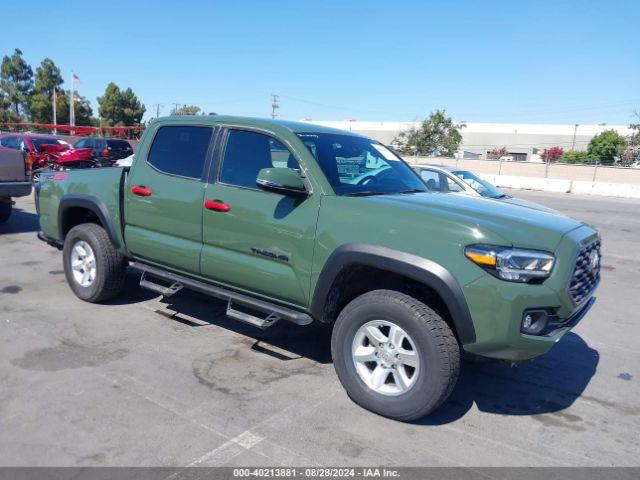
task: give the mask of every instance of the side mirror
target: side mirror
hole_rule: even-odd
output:
[[[300,174],[297,170],[289,168],[272,168],[260,169],[256,182],[257,186],[261,189],[287,195],[306,196],[309,194],[306,190]]]

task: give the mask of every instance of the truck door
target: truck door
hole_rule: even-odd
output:
[[[300,168],[293,153],[277,139],[265,133],[239,129],[231,129],[225,132],[217,168],[213,169],[206,191],[203,212],[203,247],[201,261],[201,274],[213,280],[241,290],[256,292],[272,299],[303,307],[309,302],[310,275],[316,226],[321,196],[312,194],[307,197],[294,197],[257,189],[256,182],[259,171],[264,168],[277,167]]]
[[[192,125],[165,125],[159,124],[150,140],[141,145],[125,187],[124,198],[125,210],[125,240],[129,249],[136,257],[189,273],[199,273],[199,263],[202,244],[202,209],[205,184],[203,178],[213,136],[213,127]]]

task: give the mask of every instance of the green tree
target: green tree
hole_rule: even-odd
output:
[[[146,110],[145,106],[140,102],[130,87],[123,91],[114,83],[110,82],[106,87],[104,95],[98,98],[99,108],[99,115],[108,125],[139,125]]]
[[[95,124],[92,117],[93,113],[89,100],[85,97],[81,96],[76,92],[74,92],[75,100],[74,108],[75,118],[75,124],[79,126],[86,126]],[[62,125],[69,124],[69,99],[70,91],[59,91],[57,98],[57,123]]]
[[[634,123],[629,126],[633,132],[627,138],[627,146],[622,156],[623,163],[627,165],[632,164],[636,162],[640,162],[640,123]],[[636,113],[636,117],[640,120],[640,113]]]
[[[11,121],[11,105],[9,101],[4,92],[0,89],[0,123],[7,122]]]
[[[29,109],[32,121],[43,123],[53,123],[53,90],[58,91],[63,82],[60,70],[51,59],[45,58],[41,63],[36,70],[33,90],[29,102]]]
[[[598,164],[610,165],[620,160],[625,150],[627,143],[626,139],[613,130],[606,130],[592,138],[589,143],[587,149],[588,154],[596,160]]]
[[[107,124],[114,125],[121,121],[122,116],[121,99],[122,94],[120,88],[115,83],[111,82],[107,85],[104,95],[97,98],[99,106],[99,114],[102,119],[104,119]]]
[[[122,115],[121,122],[125,125],[139,125],[146,110],[145,106],[140,102],[130,87],[128,88],[121,93],[121,103]]]
[[[22,57],[22,51],[17,48],[11,56],[4,56],[0,68],[0,88],[8,100],[11,106],[10,113],[10,121],[19,121],[25,119],[28,113],[28,102],[33,84],[33,73],[32,69]]]
[[[563,154],[558,160],[559,163],[582,164],[595,164],[595,158],[585,151],[568,151]]]
[[[428,118],[424,120],[418,128],[413,128],[405,132],[400,133],[391,143],[403,154],[411,154],[429,156],[453,156],[458,149],[462,140],[462,136],[459,129],[464,127],[463,124],[456,126],[451,118],[447,116],[445,110],[437,110],[430,114]]]
[[[175,107],[171,110],[170,115],[197,115],[201,112],[200,108],[194,105],[184,105],[181,107]]]

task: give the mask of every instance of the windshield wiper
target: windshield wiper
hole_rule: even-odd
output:
[[[404,190],[397,193],[401,194],[420,193],[425,193],[426,191],[427,190],[417,189],[407,189],[409,190]]]
[[[390,193],[388,192],[376,191],[368,190],[365,190],[361,191],[357,191],[346,193],[345,196],[364,196],[383,195]]]

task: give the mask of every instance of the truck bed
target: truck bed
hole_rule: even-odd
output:
[[[109,167],[107,168],[83,169],[58,172],[51,171],[42,173],[38,188],[38,200],[41,231],[47,238],[58,241],[62,240],[61,230],[65,225],[58,225],[58,212],[65,203],[79,204],[84,200],[91,200],[96,202],[108,217],[112,219],[113,225],[119,227],[121,223],[121,213],[122,183],[126,174],[123,168]],[[115,234],[120,241],[120,245],[124,245],[121,228],[115,228]]]

